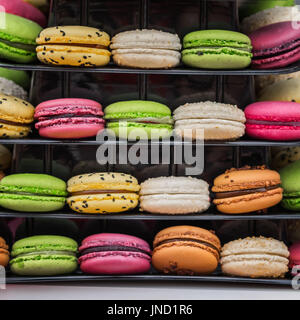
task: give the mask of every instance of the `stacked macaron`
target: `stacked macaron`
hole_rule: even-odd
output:
[[[38,46],[36,49],[38,59],[43,63],[54,65],[62,65],[88,67],[99,66],[103,66],[108,64],[110,60],[110,52],[108,49],[110,42],[110,36],[105,32],[96,28],[84,26],[57,26],[44,29],[39,35],[36,40]]]
[[[49,138],[66,139],[85,138],[95,136],[104,129],[104,124],[102,106],[98,102],[87,99],[64,98],[66,99],[57,99],[43,102],[36,107],[34,117],[38,121],[35,125],[36,129],[38,129],[41,136]]]
[[[209,191],[207,182],[200,179],[189,177],[179,177],[172,176],[166,177],[151,178],[141,183],[140,196],[140,210],[158,214],[179,214],[200,213],[208,209],[210,205]]]
[[[145,139],[155,139],[168,137],[171,135],[173,128],[173,120],[171,114],[171,110],[165,105],[157,102],[140,100],[134,100],[130,101],[122,101],[111,104],[104,109],[105,114],[104,118],[108,121],[107,126],[110,132],[121,138],[130,140]]]
[[[26,137],[31,131],[31,127],[30,125],[33,121],[34,112],[34,108],[31,104],[26,101],[13,96],[9,96],[4,94],[0,94],[0,137],[5,138],[19,138]]]
[[[281,182],[279,173],[275,171],[267,169],[265,166],[251,167],[247,166],[240,169],[232,168],[214,179],[214,184],[211,190],[214,192],[215,198],[213,202],[216,206],[218,211],[227,214],[239,214],[253,212],[266,209],[279,203],[282,199],[282,194],[283,190],[280,186]]]
[[[84,273],[95,274],[138,274],[147,272],[150,268],[151,264],[151,251],[147,242],[139,238],[130,235],[111,233],[103,233],[89,236],[83,240],[81,245],[79,248],[79,260],[80,268]]]
[[[220,103],[208,101],[207,102],[187,103],[174,110],[173,115],[175,122],[175,126],[174,130],[177,135],[186,138],[196,140],[200,139],[209,140],[227,140],[236,139],[243,136],[245,131],[245,127],[244,123],[246,119],[243,111],[234,105]]]
[[[14,174],[4,177],[0,182],[0,206],[9,209],[22,212],[48,212],[58,210],[63,208],[65,203],[67,193],[66,190],[66,183],[61,179],[45,174],[36,174],[24,173],[22,174]]]
[[[135,68],[153,69],[166,68],[171,68],[176,66],[179,64],[181,55],[180,54],[181,45],[180,40],[177,34],[155,30],[141,29],[143,30],[132,30],[119,33],[112,38],[111,42],[112,56],[114,61],[117,65]]]
[[[190,275],[205,275],[214,272],[217,268],[220,257],[221,244],[219,238],[211,231],[197,227],[189,226],[182,226],[171,227],[161,230],[155,237],[153,243],[152,266],[160,272],[167,274]]]
[[[194,68],[215,69],[242,69],[247,67],[250,65],[252,56],[251,49],[252,49],[251,42],[248,36],[238,32],[225,30],[202,30],[192,32],[184,36],[183,43],[182,59],[183,63]]]
[[[12,258],[10,262],[10,269],[13,273],[18,275],[45,276],[49,276],[67,274],[74,272],[77,267],[77,260],[76,256],[78,245],[73,239],[67,237],[52,235],[40,235],[26,238],[16,241],[13,245],[11,254]]]
[[[38,24],[34,22],[19,16],[7,13],[1,12],[2,18],[5,23],[1,29],[0,40],[0,58],[11,61],[19,63],[28,63],[32,62],[36,60],[36,44],[35,40],[38,35],[42,29]]]
[[[133,209],[137,206],[139,197],[138,194],[140,187],[136,178],[128,174],[111,172],[105,172],[101,173],[94,173],[78,175],[70,179],[67,183],[67,189],[70,194],[67,200],[67,202],[71,209],[80,213],[85,213],[100,214],[122,212]]]

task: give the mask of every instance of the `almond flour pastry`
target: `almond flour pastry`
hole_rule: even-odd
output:
[[[287,246],[281,241],[272,238],[258,237],[247,237],[249,238],[240,239],[232,241],[224,245],[221,250],[221,260],[220,260],[222,271],[225,274],[236,276],[256,278],[274,278],[283,277],[288,270],[289,256],[289,252]]]
[[[116,35],[112,38],[110,47],[112,50],[113,60],[117,65],[135,68],[155,69],[166,68],[171,68],[176,66],[179,64],[181,56],[180,52],[181,46],[180,40],[177,34],[176,34],[155,30],[141,29],[143,30],[134,30],[122,32]]]
[[[223,140],[236,139],[244,135],[245,131],[245,126],[244,124],[246,120],[243,110],[234,105],[220,103],[209,101],[203,102],[187,103],[175,109],[173,116],[175,123],[175,133],[182,137],[190,139],[197,139],[197,131],[203,130],[204,134],[204,140]]]
[[[36,49],[38,59],[43,63],[57,65],[61,65],[87,67],[104,66],[109,63],[111,53],[107,50],[110,43],[110,36],[105,32],[95,28],[83,26],[57,26],[44,29],[39,35],[36,41],[39,46]]]
[[[200,179],[189,177],[179,177],[171,176],[169,177],[165,177],[151,178],[141,183],[140,196],[140,210],[158,214],[180,214],[199,213],[208,209],[210,205],[208,183]]]

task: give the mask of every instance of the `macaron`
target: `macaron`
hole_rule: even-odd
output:
[[[276,23],[287,21],[295,21],[299,20],[298,6],[288,6],[284,7],[276,6],[275,7],[269,8],[255,13],[243,19],[241,26],[242,32],[248,34],[262,27]]]
[[[64,236],[48,235],[40,235],[25,238],[17,241],[13,244],[11,253],[12,259],[10,262],[10,269],[14,274],[26,276],[52,276],[73,273],[77,268],[77,260],[76,255],[78,247],[77,243],[72,239]]]
[[[200,213],[208,209],[210,205],[209,190],[209,186],[207,182],[200,179],[189,177],[182,177],[171,176],[167,177],[150,178],[141,183],[140,196],[140,210],[158,214],[179,214]]]
[[[294,27],[292,21],[286,21],[265,26],[258,29],[249,34],[253,48],[253,52],[252,67],[256,69],[271,69],[285,67],[299,60],[300,58],[300,49],[299,45],[300,33],[300,29]]]
[[[139,197],[138,192],[140,188],[137,179],[130,175],[122,173],[110,172],[104,172],[102,173],[96,173],[84,174],[73,177],[67,182],[67,189],[70,194],[67,200],[67,202],[71,209],[77,212],[82,213],[101,214],[122,212],[131,210],[137,206]]]
[[[264,102],[258,102],[248,105],[244,110],[246,118],[246,133],[247,135],[256,139],[260,139],[280,141],[285,141],[300,140],[300,103],[285,101],[266,101]]]
[[[219,238],[212,232],[202,228],[185,225],[180,226],[170,227],[160,231],[155,237],[153,243],[152,264],[155,269],[162,273],[168,274],[189,275],[204,275],[209,274],[215,271],[219,263],[221,245]]]
[[[298,145],[297,147],[293,147],[281,148],[276,152],[272,152],[271,167],[271,168],[275,170],[279,170],[292,163],[298,160],[300,160],[300,148]]]
[[[20,138],[28,136],[31,131],[31,124],[34,119],[34,107],[28,102],[24,100],[20,99],[16,97],[3,94],[0,94],[0,137],[5,138]]]
[[[290,210],[299,211],[300,207],[300,160],[298,160],[288,165],[279,171],[281,179],[281,185],[283,189],[283,199],[281,205],[285,208]]]
[[[245,35],[239,32],[224,30],[201,30],[189,33],[183,37],[183,41],[182,62],[188,66],[195,68],[214,69],[242,69],[247,67],[250,65],[252,56],[251,50],[252,48],[250,39]]]
[[[119,33],[112,38],[110,47],[112,50],[112,56],[115,63],[120,66],[124,66],[133,68],[156,69],[165,69],[177,66],[180,62],[181,55],[180,53],[181,45],[180,40],[177,34],[174,34],[157,30],[142,29],[140,30],[132,30]]]
[[[293,243],[300,242],[300,220],[288,220],[287,223],[287,238],[289,243]]]
[[[24,1],[20,0],[0,0],[0,5],[4,8],[6,13],[8,13],[16,15],[33,21],[40,25],[42,27],[43,27],[47,24],[47,20],[45,15],[38,9],[32,5]]]
[[[12,154],[10,150],[5,146],[4,145],[0,145],[0,170],[5,170],[9,168],[10,168],[11,163],[12,159]]]
[[[66,183],[61,179],[45,174],[41,174],[22,173],[18,174],[14,174],[4,177],[0,182],[0,206],[9,209],[22,212],[48,212],[62,209],[64,206],[67,193],[66,190]]]
[[[44,29],[39,35],[36,40],[38,46],[36,49],[38,58],[42,63],[54,65],[61,65],[87,67],[105,66],[109,63],[111,53],[107,50],[110,43],[110,36],[105,32],[95,28],[84,26],[57,26]]]
[[[274,206],[282,200],[282,194],[283,190],[280,186],[281,180],[278,172],[268,169],[264,166],[251,167],[247,166],[241,168],[234,168],[227,170],[222,174],[215,178],[212,190],[214,193],[214,198],[213,202],[216,206],[217,210],[226,214],[238,214],[254,212]]]
[[[148,243],[140,238],[133,236],[124,234],[112,233],[101,233],[92,235],[84,239],[79,249],[79,260],[80,268],[84,273],[93,274],[140,274],[149,271],[151,264],[151,251]]]
[[[91,137],[95,136],[104,129],[105,122],[102,117],[103,113],[101,104],[95,101],[87,99],[66,98],[62,99],[58,99],[46,101],[41,103],[36,107],[34,116],[37,121],[35,128],[39,130],[39,133],[42,137],[60,139],[74,139]]]
[[[291,269],[291,273],[293,276],[297,275],[300,271],[300,242],[296,242],[289,247],[289,254],[290,252],[289,259],[289,268]],[[295,268],[297,270],[292,270]]]
[[[235,240],[225,244],[222,248],[221,253],[221,260],[220,260],[222,272],[227,275],[236,276],[255,278],[279,278],[284,276],[288,270],[289,256],[289,252],[287,246],[281,241],[272,238],[258,237],[247,237],[247,238]]]
[[[288,78],[290,79],[280,80],[264,88],[260,93],[257,101],[288,101],[300,103],[300,78]]]
[[[203,102],[187,103],[174,110],[173,115],[175,122],[174,130],[176,135],[191,139],[197,139],[197,136],[202,139],[207,140],[229,140],[236,139],[244,135],[245,131],[245,127],[244,123],[246,120],[243,110],[234,105],[220,103],[209,101]]]
[[[10,71],[22,72],[26,73],[23,71],[19,71],[10,69],[0,68],[0,93],[13,96],[24,100],[28,100],[28,92],[21,86],[12,80],[9,79],[10,77]]]
[[[0,266],[6,267],[8,265],[9,259],[9,253],[8,249],[9,249],[4,238],[0,237]]]
[[[32,21],[19,16],[3,12],[1,12],[1,18],[6,23],[1,27],[0,42],[0,58],[11,61],[19,63],[30,63],[36,61],[36,45],[35,40],[39,33],[42,29],[38,24]]]
[[[165,105],[157,102],[140,100],[134,100],[130,101],[122,101],[111,104],[104,109],[104,119],[107,120],[107,127],[111,133],[121,138],[131,140],[136,140],[137,138],[144,139],[155,139],[168,137],[171,135],[173,128],[173,121],[170,108]]]

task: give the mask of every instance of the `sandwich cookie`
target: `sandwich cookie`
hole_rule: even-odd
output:
[[[294,277],[295,276],[300,272],[300,242],[299,242],[292,244],[289,248],[289,254],[290,252],[289,259],[289,268],[291,269],[291,273]]]
[[[200,213],[208,209],[210,205],[209,191],[209,187],[208,183],[200,179],[189,177],[179,177],[172,176],[166,177],[151,178],[141,183],[140,196],[140,211],[145,211],[158,214],[179,214]]]
[[[66,183],[61,179],[45,174],[39,174],[24,173],[20,174],[14,174],[4,177],[0,182],[0,205],[5,208],[22,212],[48,212],[62,209],[64,206],[67,193],[66,190]]]
[[[244,113],[241,109],[234,105],[220,103],[208,101],[205,102],[187,103],[174,110],[173,115],[175,122],[174,130],[176,135],[186,138],[195,140],[199,134],[200,134],[200,138],[203,138],[202,132],[204,135],[204,140],[229,140],[236,139],[244,135],[245,129],[244,121],[246,121]]]
[[[31,124],[34,119],[34,107],[30,103],[26,101],[13,96],[9,96],[4,94],[0,94],[0,137],[5,138],[20,138],[28,136],[31,131]]]
[[[152,264],[154,268],[163,273],[167,274],[190,275],[205,275],[214,272],[218,265],[220,254],[221,245],[218,237],[213,232],[197,227],[182,225],[184,226],[177,226],[164,229],[157,234],[154,239],[153,244]]]
[[[8,60],[19,63],[30,63],[36,61],[36,45],[35,40],[39,33],[42,29],[38,24],[32,21],[19,16],[3,12],[0,12],[1,20],[5,21],[5,23],[1,29],[0,40],[0,58]]]
[[[9,259],[9,253],[8,249],[9,249],[7,244],[6,243],[5,238],[4,240],[1,236],[0,239],[0,266],[6,267],[8,265]]]
[[[244,110],[246,118],[246,134],[251,137],[258,139],[274,140],[281,141],[300,140],[300,103],[285,101],[266,101],[264,102],[258,102],[248,105]]]
[[[107,50],[110,43],[110,36],[105,32],[95,28],[84,26],[58,26],[44,29],[39,35],[35,42],[39,45],[36,49],[38,59],[43,63],[55,65],[61,65],[87,67],[106,66],[109,62],[111,53]]]
[[[224,30],[203,30],[192,32],[184,36],[183,41],[182,62],[191,67],[209,69],[242,69],[247,67],[250,65],[252,56],[251,50],[252,48],[250,39],[245,35],[239,32]]]
[[[35,125],[35,128],[39,130],[40,135],[47,138],[66,139],[74,139],[91,137],[97,135],[97,133],[103,130],[105,122],[102,117],[103,113],[101,104],[93,100],[85,99],[66,98],[64,99],[56,99],[43,102],[36,107],[34,117],[38,121]]]
[[[253,47],[253,52],[252,67],[258,69],[269,69],[285,67],[299,60],[300,58],[300,28],[293,28],[293,23],[290,21],[286,21],[273,24],[260,28],[249,34]]]
[[[212,188],[215,198],[213,202],[216,206],[218,211],[227,214],[239,214],[253,212],[274,206],[282,200],[282,194],[283,190],[280,186],[281,181],[279,173],[268,169],[264,166],[252,167],[247,166],[238,169],[232,168],[214,179],[214,184]]]
[[[16,241],[13,245],[11,254],[12,258],[10,262],[10,268],[13,273],[18,275],[33,276],[52,276],[73,273],[77,268],[77,260],[76,256],[78,245],[73,239],[64,236],[48,235],[39,235],[26,238]]]
[[[292,163],[298,160],[300,160],[300,148],[299,146],[297,147],[289,147],[285,148],[280,147],[277,151],[274,147],[275,150],[273,152],[273,147],[271,152],[272,156],[271,163],[271,168],[278,171],[279,170]]]
[[[288,249],[284,243],[273,238],[257,237],[247,237],[249,238],[240,239],[229,242],[222,247],[221,254],[221,258],[220,262],[223,273],[228,275],[255,278],[276,278],[283,277],[288,270],[289,257],[289,253]]]
[[[102,233],[98,234],[92,235],[84,239],[79,249],[79,260],[80,268],[84,273],[95,274],[138,274],[147,272],[150,268],[151,264],[151,251],[147,242],[137,237],[123,234],[113,233]]]
[[[177,34],[173,34],[166,32],[155,30],[141,29],[143,30],[132,30],[119,33],[112,38],[110,47],[112,50],[113,61],[120,66],[125,66],[134,68],[155,69],[163,68],[162,69],[175,67],[179,64],[181,55],[180,53],[181,45],[180,40]]]
[[[28,100],[28,93],[27,91],[29,88],[30,79],[28,75],[25,71],[16,70],[3,68],[0,68],[0,93],[13,96],[24,100]]]
[[[67,189],[70,194],[67,200],[67,202],[71,209],[77,212],[82,213],[102,214],[109,213],[114,213],[128,211],[136,207],[138,203],[139,196],[137,194],[140,188],[137,179],[130,175],[123,173],[106,172],[102,173],[94,173],[78,175],[70,179],[67,183]]]
[[[111,104],[104,109],[105,114],[104,118],[108,121],[107,128],[118,137],[129,140],[144,139],[156,139],[169,137],[171,135],[173,128],[173,120],[171,114],[171,110],[165,105],[157,102],[140,100],[133,100],[131,101],[122,101]]]

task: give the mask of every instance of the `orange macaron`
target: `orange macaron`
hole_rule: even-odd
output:
[[[0,265],[6,267],[9,261],[9,255],[8,246],[5,241],[1,236],[0,238]]]
[[[253,212],[265,209],[273,206],[279,203],[282,199],[283,190],[280,186],[281,182],[279,173],[273,170],[266,169],[266,166],[260,166],[252,167],[247,166],[238,169],[233,168],[215,178],[212,190],[214,192],[215,198],[213,201],[219,211],[226,214],[237,214]]]
[[[167,274],[190,275],[203,275],[212,273],[217,268],[220,257],[220,252],[221,246],[220,241],[216,235],[211,231],[197,227],[191,226],[183,225],[166,228],[159,232],[155,237],[153,244],[152,266],[160,272]]]

